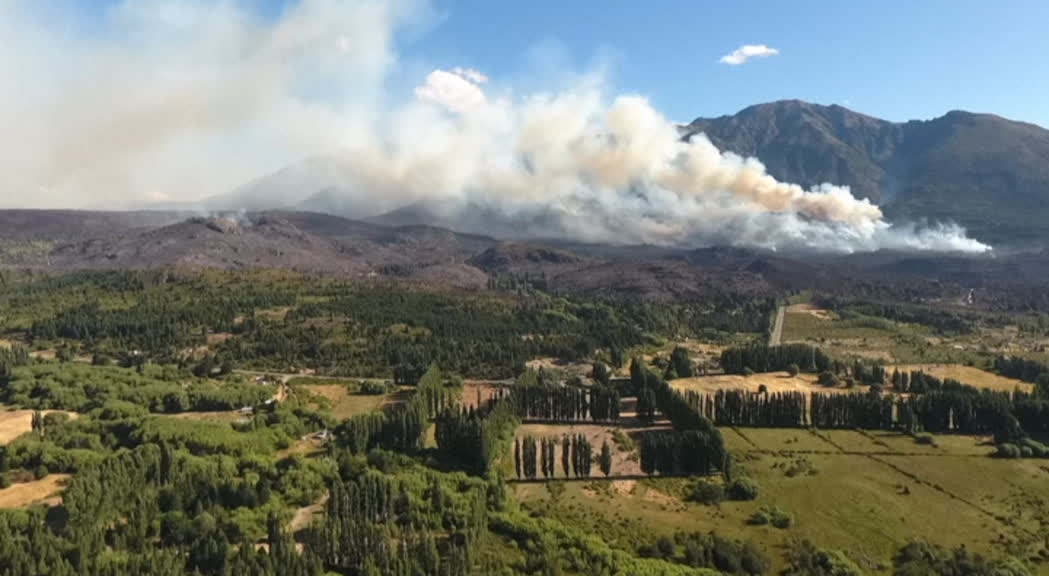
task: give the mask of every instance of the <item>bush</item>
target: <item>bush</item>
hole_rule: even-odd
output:
[[[658,552],[660,557],[665,558],[671,558],[675,556],[676,552],[676,547],[673,541],[670,537],[664,535],[659,538],[656,543],[656,549]]]
[[[914,440],[917,444],[922,445],[937,446],[935,439],[933,435],[928,433],[918,433],[914,435]]]
[[[754,372],[749,366],[743,368],[742,373],[743,376],[746,377],[753,376]]]
[[[1031,450],[1033,457],[1042,458],[1049,456],[1049,447],[1041,443],[1029,438],[1025,438],[1021,442],[1022,447]]]
[[[34,477],[37,481],[45,478],[50,474],[48,467],[42,464],[41,464],[34,469]]]
[[[745,477],[741,477],[732,481],[728,487],[727,494],[730,499],[736,501],[751,501],[756,499],[759,494],[759,485],[752,479]]]
[[[819,374],[818,378],[818,382],[821,386],[829,388],[838,387],[840,383],[836,375],[828,371],[824,371]]]
[[[1019,447],[1014,444],[1008,443],[997,444],[996,450],[997,449],[995,456],[1001,458],[1021,458],[1021,452]]]
[[[789,568],[785,573],[790,575],[841,576],[860,576],[864,573],[843,553],[839,551],[818,549],[808,541],[803,541],[794,544],[792,548],[788,553]]]
[[[705,480],[700,480],[697,484],[692,495],[692,500],[707,505],[716,505],[723,501],[725,497],[725,491],[723,485]]]
[[[359,394],[366,395],[383,395],[390,391],[390,387],[388,383],[383,381],[368,380],[370,381],[360,381],[357,391]]]
[[[748,520],[748,524],[756,526],[761,526],[771,524],[771,517],[764,506],[753,513]]]
[[[800,372],[800,367],[796,364],[790,364],[787,368],[788,374],[793,377],[797,376]]]
[[[793,526],[793,516],[777,507],[763,506],[753,513],[748,520],[748,524],[755,525],[771,525],[779,529],[787,529]]]
[[[0,489],[5,489],[11,486],[11,481],[6,474],[0,474]]]
[[[788,529],[793,526],[793,516],[790,514],[782,511],[778,509],[774,509],[774,513],[771,517],[771,522],[773,526],[779,529]]]

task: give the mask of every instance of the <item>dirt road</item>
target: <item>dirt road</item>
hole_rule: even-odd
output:
[[[770,334],[769,341],[769,346],[776,346],[780,345],[782,337],[782,332],[785,313],[785,306],[779,306],[777,310],[773,328]]]

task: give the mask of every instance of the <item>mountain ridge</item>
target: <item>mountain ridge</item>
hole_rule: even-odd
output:
[[[1049,235],[1049,131],[1034,124],[1010,120],[994,114],[953,110],[934,119],[892,122],[865,115],[837,105],[826,106],[797,100],[786,100],[750,106],[733,115],[696,119],[681,128],[683,139],[703,134],[722,151],[759,158],[775,178],[810,187],[826,182],[849,187],[857,197],[865,197],[882,206],[888,218],[897,221],[951,221],[959,223],[978,239],[997,244],[1048,243]]]

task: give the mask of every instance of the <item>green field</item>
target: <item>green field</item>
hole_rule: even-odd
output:
[[[1039,554],[1048,531],[1041,526],[1049,507],[1049,468],[1033,460],[1002,460],[985,457],[989,450],[980,437],[937,436],[936,446],[918,445],[910,436],[882,433],[872,434],[843,430],[813,432],[795,429],[722,429],[726,442],[734,452],[738,468],[759,483],[762,493],[754,502],[724,502],[717,506],[705,506],[685,499],[693,480],[676,479],[579,483],[566,483],[553,490],[542,484],[514,485],[514,494],[526,509],[579,526],[621,546],[637,546],[660,535],[697,531],[755,541],[773,562],[773,573],[785,568],[784,552],[795,538],[808,539],[825,547],[842,550],[868,573],[890,574],[894,554],[913,537],[950,548],[963,545],[976,552],[995,554],[1007,550],[1020,555]],[[794,526],[788,529],[748,525],[748,518],[761,506],[776,506],[794,516]],[[791,475],[792,467],[803,471]],[[840,453],[834,444],[850,453]]]

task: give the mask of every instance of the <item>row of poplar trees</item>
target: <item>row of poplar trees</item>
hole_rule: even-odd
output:
[[[729,455],[720,432],[711,421],[686,398],[671,387],[658,375],[649,370],[639,357],[632,361],[630,387],[638,398],[638,412],[639,416],[654,419],[656,411],[669,421],[673,430],[649,432],[642,434],[639,447],[642,471],[647,474],[674,475],[704,475],[719,471],[726,473],[729,469]],[[647,414],[642,416],[643,408]]]
[[[557,451],[560,444],[560,461],[563,478],[590,478],[593,460],[593,449],[590,440],[584,435],[564,435],[559,441],[555,438],[537,438],[530,436],[514,439],[514,461],[516,474],[519,479],[535,480],[541,471],[543,478],[553,478],[557,476]],[[599,468],[606,477],[612,474],[612,458],[610,445],[604,440],[598,459]]]

